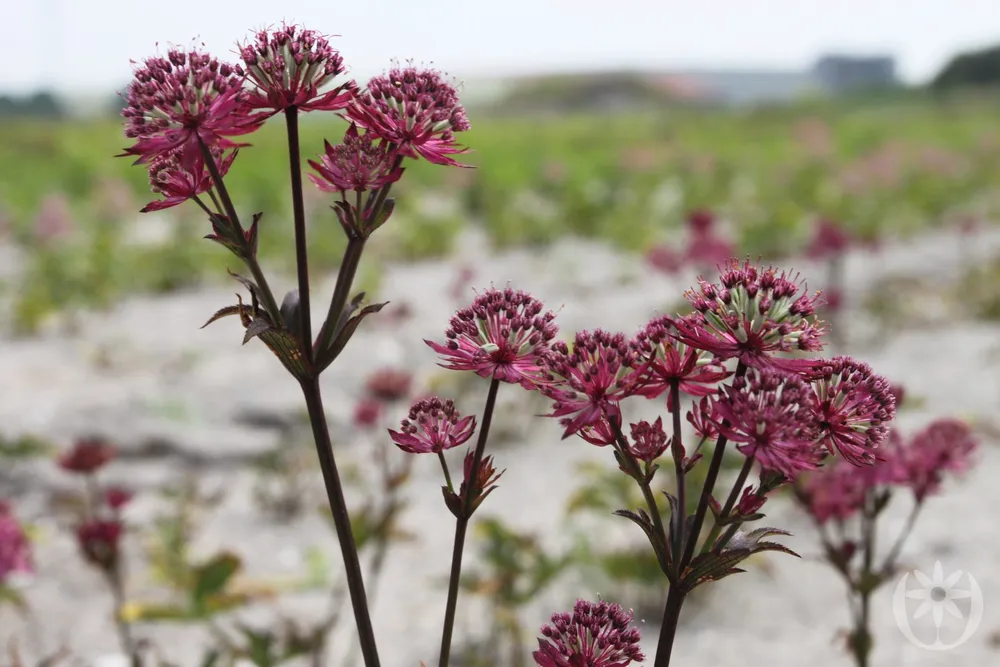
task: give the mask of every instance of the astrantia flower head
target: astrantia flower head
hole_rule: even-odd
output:
[[[629,453],[638,460],[650,463],[659,457],[666,451],[667,443],[667,436],[663,428],[662,417],[658,417],[652,424],[644,420],[631,425],[631,433],[632,441],[629,447]]]
[[[544,305],[528,293],[510,288],[499,290],[491,288],[478,295],[471,306],[460,310],[453,316],[445,333],[446,344],[425,340],[428,345],[446,360],[445,368],[456,370],[470,370],[485,378],[491,377],[504,382],[521,384],[526,389],[533,389],[544,380],[540,361],[557,332],[554,312],[543,311]]]
[[[635,661],[642,661],[646,659],[641,651],[639,630],[632,625],[633,614],[624,610],[620,605],[603,601],[593,603],[583,600],[577,600],[572,613],[556,613],[551,618],[551,624],[544,625],[541,629],[542,637],[538,637],[539,649],[531,655],[539,667],[625,667]]]
[[[407,419],[402,420],[400,431],[388,430],[392,441],[404,451],[412,453],[437,453],[461,445],[471,437],[475,429],[475,420],[473,416],[461,417],[453,402],[433,397],[419,400],[412,405]]]
[[[651,320],[635,339],[636,351],[647,361],[646,372],[639,378],[636,393],[652,399],[666,392],[668,409],[675,403],[670,390],[673,382],[677,382],[680,391],[692,396],[707,396],[713,393],[719,383],[730,375],[721,362],[705,351],[691,347],[671,337],[673,330],[672,318],[664,315]]]
[[[468,151],[456,145],[454,134],[470,129],[470,125],[455,88],[443,79],[440,73],[429,69],[419,69],[411,66],[406,68],[394,67],[384,75],[373,77],[363,92],[357,96],[347,108],[346,115],[349,120],[395,145],[403,156],[416,159],[423,158],[435,164],[463,166],[449,156]]]
[[[126,92],[126,106],[122,113],[127,120],[125,135],[138,141],[123,154],[138,156],[136,163],[145,163],[178,150],[181,162],[190,170],[201,153],[200,142],[211,148],[226,149],[247,145],[233,142],[226,137],[246,134],[257,129],[263,121],[263,116],[247,114],[243,106],[245,93],[243,89],[244,76],[242,70],[193,49],[187,52],[172,48],[165,57],[151,57],[135,70],[134,77]]]
[[[935,421],[914,436],[908,444],[898,448],[893,459],[896,467],[896,482],[911,487],[918,502],[938,491],[946,473],[963,473],[971,466],[973,455],[978,447],[978,441],[970,427],[963,421],[952,418],[943,418]]]
[[[112,446],[98,439],[85,438],[76,441],[71,449],[61,455],[58,459],[59,466],[69,472],[84,474],[90,474],[101,468],[116,456],[116,451]]]
[[[747,456],[754,456],[762,468],[780,473],[791,479],[804,470],[815,469],[821,458],[821,452],[816,444],[817,428],[813,404],[812,390],[806,382],[796,375],[772,369],[749,369],[745,376],[735,378],[731,386],[721,388],[714,406],[713,418],[721,435],[740,444],[737,448]]]
[[[803,476],[796,482],[796,495],[805,508],[820,525],[831,520],[841,522],[851,518],[863,509],[866,495],[871,490],[890,481],[894,463],[892,458],[888,460],[878,461],[874,465],[858,467],[845,461],[839,461]]]
[[[402,176],[403,170],[397,163],[396,153],[388,142],[382,141],[373,142],[373,135],[367,132],[363,135],[359,135],[356,125],[352,124],[346,132],[342,143],[335,145],[325,142],[325,151],[318,162],[310,160],[309,164],[318,174],[309,174],[309,178],[323,191],[344,193],[348,191],[363,192],[395,182]]]
[[[188,200],[211,190],[215,184],[210,173],[200,155],[195,157],[188,166],[182,164],[179,151],[156,157],[149,166],[149,178],[151,190],[155,193],[163,195],[164,199],[151,202],[141,209],[141,213],[166,209],[183,203]],[[237,155],[236,149],[224,154],[221,149],[212,148],[211,152],[221,176],[225,176]]]
[[[0,585],[2,585],[10,574],[16,572],[30,572],[33,568],[30,545],[23,528],[14,516],[7,502],[0,499]]]
[[[256,85],[246,98],[246,106],[251,109],[270,109],[272,114],[293,106],[303,111],[323,110],[332,111],[344,109],[353,97],[357,88],[352,80],[325,92],[320,91],[346,70],[341,55],[330,44],[326,36],[312,30],[287,24],[276,30],[260,30],[252,41],[240,47],[239,52],[247,71],[247,79]]]
[[[637,357],[633,344],[622,334],[612,334],[599,330],[576,333],[572,350],[562,341],[553,344],[551,352],[545,357],[545,365],[550,375],[550,382],[540,387],[541,392],[555,401],[550,417],[563,418],[560,422],[565,428],[564,439],[586,426],[593,425],[603,419],[621,421],[619,401],[635,392]]]
[[[404,370],[391,368],[385,368],[377,371],[368,377],[366,384],[366,390],[372,395],[380,400],[390,402],[399,400],[409,395],[413,378],[412,374]]]
[[[123,530],[123,524],[117,520],[91,520],[79,525],[76,530],[78,545],[84,558],[93,565],[105,571],[111,571],[116,567],[119,556],[119,545]]]
[[[814,319],[818,295],[799,294],[800,285],[774,268],[760,269],[747,260],[742,267],[733,259],[727,270],[722,273],[720,284],[712,284],[699,279],[699,291],[689,290],[685,295],[696,311],[690,315],[672,320],[676,330],[675,339],[724,359],[736,358],[748,366],[777,368],[796,371],[809,368],[813,362],[809,360],[778,358],[772,356],[775,352],[814,351],[822,349],[821,337],[825,329]]]
[[[874,450],[885,441],[888,434],[888,424],[895,416],[895,402],[890,383],[884,378],[875,374],[869,365],[845,356],[818,362],[811,377],[817,400],[816,411],[820,442],[832,453],[837,450],[847,461],[855,465],[873,464],[877,458]]]
[[[716,217],[713,211],[703,208],[697,209],[690,212],[687,217],[687,224],[691,232],[696,235],[702,235],[711,232],[716,221]]]

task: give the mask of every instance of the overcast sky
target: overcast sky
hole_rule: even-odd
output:
[[[119,89],[130,79],[130,61],[156,53],[156,43],[188,44],[196,37],[221,56],[229,53],[235,40],[246,38],[249,29],[287,20],[342,37],[334,41],[359,79],[378,72],[393,58],[431,63],[461,78],[556,70],[633,67],[658,68],[804,68],[823,51],[895,54],[903,77],[914,82],[931,76],[953,51],[1000,42],[1000,0],[278,0],[163,0],[159,2],[128,0],[0,0],[0,91],[25,91],[52,84],[66,92],[101,92]]]

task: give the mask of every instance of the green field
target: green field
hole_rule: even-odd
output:
[[[970,216],[995,218],[1000,158],[995,101],[988,98],[935,101],[924,99],[791,107],[744,112],[668,109],[659,114],[501,118],[470,109],[473,129],[460,137],[472,150],[464,159],[477,168],[471,171],[413,162],[395,190],[397,211],[374,251],[374,258],[421,259],[447,255],[458,230],[468,223],[481,224],[497,247],[547,243],[568,234],[600,239],[638,253],[677,240],[687,210],[707,206],[732,223],[731,235],[741,252],[775,257],[800,251],[817,216],[832,217],[862,239],[903,235]],[[151,199],[144,169],[115,156],[126,144],[119,122],[107,119],[69,122],[7,121],[0,129],[0,210],[10,237],[27,251],[33,296],[19,308],[29,331],[39,312],[76,300],[100,304],[114,298],[124,287],[166,291],[197,281],[202,270],[214,272],[228,259],[214,245],[193,240],[209,231],[192,204],[164,213],[177,231],[165,245],[136,247],[122,244],[123,231],[138,219],[138,209]],[[276,119],[248,139],[254,146],[242,150],[226,181],[240,209],[246,213],[264,211],[261,251],[267,261],[288,267],[293,256],[284,128]],[[314,266],[331,269],[339,260],[341,236],[327,196],[307,184]],[[75,232],[57,240],[40,238],[37,221],[44,199],[64,198]],[[313,114],[302,125],[303,156],[316,157],[325,138],[335,142],[345,127],[335,116]],[[113,204],[115,189],[132,193],[127,205]],[[21,301],[26,287],[13,286]]]

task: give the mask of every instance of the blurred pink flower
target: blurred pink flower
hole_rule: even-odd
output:
[[[59,466],[68,472],[82,474],[92,474],[115,458],[117,453],[114,447],[100,439],[84,438],[76,440],[70,449],[59,456],[58,461]]]
[[[4,584],[8,576],[12,573],[33,571],[33,564],[29,541],[21,525],[14,516],[8,503],[0,499],[0,585]]]
[[[34,234],[36,239],[43,243],[55,240],[72,234],[76,228],[76,224],[72,214],[68,198],[63,193],[55,193],[44,196],[34,223]]]
[[[123,524],[117,520],[89,520],[78,526],[76,532],[79,549],[85,560],[91,564],[105,571],[113,571],[118,564],[120,540],[124,529]]]

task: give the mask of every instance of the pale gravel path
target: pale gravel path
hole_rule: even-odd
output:
[[[6,433],[33,432],[64,442],[82,431],[108,432],[126,448],[157,437],[177,444],[187,456],[187,468],[202,471],[208,484],[226,487],[228,497],[204,527],[198,546],[206,552],[230,546],[246,557],[250,574],[295,573],[293,553],[315,544],[338,558],[335,539],[317,517],[290,525],[264,524],[249,502],[252,478],[240,462],[277,444],[275,433],[234,423],[245,412],[284,414],[300,410],[299,390],[260,344],[239,347],[239,324],[224,321],[198,331],[208,314],[232,299],[232,289],[215,288],[163,298],[126,301],[112,313],[86,317],[79,335],[0,343],[0,376],[5,380],[0,419]],[[837,578],[819,564],[778,556],[767,560],[776,567],[770,573],[757,568],[719,584],[703,609],[690,609],[675,649],[677,665],[848,666],[849,660],[830,646],[847,613]],[[462,238],[460,256],[477,269],[473,285],[513,283],[558,308],[563,331],[599,326],[631,331],[654,313],[674,305],[694,276],[671,279],[647,273],[637,262],[593,244],[565,240],[546,253],[520,251],[493,257],[472,233]],[[939,654],[912,649],[893,626],[889,589],[876,599],[875,621],[880,642],[873,665],[997,665],[1000,655],[986,641],[1000,626],[1000,580],[1000,536],[989,508],[1000,506],[1000,448],[992,441],[984,447],[981,466],[965,482],[930,504],[906,552],[907,561],[927,571],[936,559],[974,574],[987,597],[986,614],[980,631],[960,650]],[[925,400],[925,412],[901,416],[901,426],[910,430],[934,415],[958,415],[995,419],[1000,405],[1000,327],[974,324],[947,327],[943,317],[874,345],[869,322],[852,316],[852,330],[865,344],[851,351]],[[438,468],[419,459],[405,522],[422,540],[396,549],[390,557],[373,612],[386,667],[434,659],[445,592],[438,585],[447,571],[453,525],[440,501]],[[457,271],[452,264],[429,263],[390,267],[381,286],[383,298],[411,303],[416,316],[403,328],[368,325],[324,380],[326,403],[343,461],[363,461],[368,443],[356,442],[348,423],[357,387],[374,364],[407,366],[425,379],[436,374],[434,356],[419,340],[439,336],[457,303],[445,294]],[[94,597],[95,577],[77,562],[73,544],[44,516],[43,489],[67,486],[67,480],[48,465],[33,465],[17,506],[43,528],[48,541],[39,547],[39,574],[25,590],[38,616],[45,619],[48,646],[65,638],[82,657],[93,659],[116,650],[105,597]],[[529,446],[497,452],[508,472],[485,509],[558,545],[563,503],[577,481],[570,472],[575,460],[607,460],[606,453],[581,442],[558,442],[558,430],[546,420],[533,420]],[[965,260],[955,237],[935,234],[873,254],[853,254],[848,261],[848,300],[853,301],[891,275],[924,276],[946,284],[960,273]],[[133,484],[159,484],[179,478],[186,466],[139,459],[114,465],[108,474]],[[195,664],[199,634],[187,627],[157,627],[152,633],[181,665]],[[770,522],[796,532],[790,544],[805,554],[812,551],[812,531],[789,507],[771,507]],[[593,598],[598,592],[563,586],[533,604],[527,626],[535,626],[577,594]],[[324,610],[325,594],[308,594],[284,601],[281,606],[312,620]],[[979,260],[1000,249],[1000,231],[982,235],[972,249]],[[476,605],[464,600],[460,630],[477,630]],[[129,514],[136,522],[148,520],[155,503],[140,497]],[[22,627],[8,612],[0,615],[0,643]],[[612,525],[612,540],[635,536],[628,525]],[[794,262],[804,275],[822,277],[817,266]],[[466,410],[480,410],[480,396],[465,396]],[[644,632],[650,652],[656,640],[655,627]],[[95,367],[98,356],[110,358],[110,366]],[[890,517],[901,522],[898,507]]]

